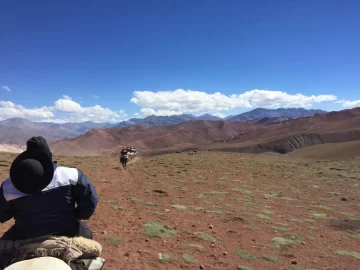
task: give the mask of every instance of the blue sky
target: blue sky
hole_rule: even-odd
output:
[[[359,51],[360,1],[306,0],[285,1],[229,0],[153,0],[113,1],[67,0],[59,1],[45,0],[21,1],[0,1],[0,119],[17,116],[39,121],[117,121],[137,116],[189,113],[199,114],[207,112],[222,115],[236,114],[257,107],[304,107],[337,110],[360,106],[360,56]]]

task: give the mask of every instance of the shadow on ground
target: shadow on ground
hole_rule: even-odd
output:
[[[360,230],[360,220],[335,220],[330,222],[330,227],[336,230],[347,231],[351,231],[355,232],[359,230]]]

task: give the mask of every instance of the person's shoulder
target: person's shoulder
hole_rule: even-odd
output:
[[[13,184],[11,180],[11,178],[7,178],[1,185],[2,190],[2,194],[1,194],[5,199],[7,201],[15,200],[16,199],[27,196],[29,194],[26,194],[18,190]]]
[[[79,180],[79,175],[80,175],[79,171],[75,168],[71,167],[60,166],[56,166],[55,170],[54,171],[54,175],[52,181],[43,191],[48,191],[59,187],[63,187],[67,186],[76,185]]]
[[[10,177],[6,178],[0,185],[0,187],[2,190],[3,191],[5,187],[9,187],[7,186],[12,185],[12,181],[11,181]]]
[[[11,178],[9,177],[8,177],[1,183],[1,187],[2,186],[7,183],[11,182]]]
[[[13,184],[10,177],[7,178],[2,182],[0,187],[3,189],[7,187],[12,187],[13,185]]]
[[[59,170],[57,171],[64,171],[68,172],[73,171],[78,171],[78,168],[74,167],[62,166],[57,166],[55,170],[55,171]]]
[[[55,173],[61,174],[65,174],[73,176],[82,177],[80,176],[84,175],[84,172],[78,168],[74,167],[58,166],[55,171]]]
[[[59,178],[66,178],[70,179],[75,180],[79,177],[80,171],[76,168],[73,167],[57,166],[54,172],[54,176],[58,177]]]

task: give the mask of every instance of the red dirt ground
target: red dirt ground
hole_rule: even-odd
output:
[[[360,264],[360,212],[359,161],[318,161],[263,154],[258,155],[201,152],[195,155],[176,154],[145,158],[137,158],[130,163],[126,171],[122,170],[117,157],[58,157],[59,165],[77,167],[85,172],[95,185],[100,197],[99,207],[89,223],[95,234],[95,239],[104,246],[103,256],[106,260],[106,269],[201,269],[243,269],[264,270],[268,269],[357,270]],[[0,158],[1,177],[5,178],[14,155],[2,154]],[[144,234],[144,223],[157,222],[166,226],[157,231],[155,226],[148,228],[155,229]],[[158,254],[169,254],[169,262],[159,261]],[[1,224],[0,233],[4,232],[11,224]],[[176,231],[176,235],[172,235],[167,229]],[[169,237],[151,237],[157,235],[164,235]]]

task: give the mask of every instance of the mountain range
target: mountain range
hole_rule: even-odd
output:
[[[326,111],[317,109],[292,108],[265,109],[263,108],[256,108],[254,110],[237,115],[229,118],[228,120],[231,121],[237,121],[244,122],[262,119],[263,118],[283,118],[294,119],[296,118],[309,116],[317,114],[322,114],[327,113]]]
[[[67,139],[49,143],[54,154],[61,155],[109,155],[113,152],[118,152],[123,146],[132,146],[137,148],[142,155],[151,155],[195,148],[234,152],[249,152],[253,153],[274,152],[283,154],[298,149],[319,144],[330,143],[339,143],[360,140],[360,107],[350,110],[346,110],[324,114],[316,114],[312,116],[293,119],[282,122],[267,124],[259,124],[253,121],[247,122],[216,120],[189,120],[179,124],[158,126],[148,128],[138,125],[117,129],[93,129],[75,138]]]
[[[146,128],[161,126],[177,125],[189,121],[220,121],[220,120],[232,122],[254,122],[258,124],[273,124],[279,122],[287,121],[291,119],[308,116],[316,114],[323,114],[327,111],[319,110],[309,110],[302,108],[290,108],[268,109],[259,108],[234,116],[229,116],[223,119],[219,117],[210,114],[206,114],[199,116],[195,116],[191,114],[187,114],[168,116],[158,116],[152,115],[142,119],[138,118],[134,118],[114,124],[112,123],[96,123],[91,121],[80,123],[62,123],[40,122],[34,122],[21,118],[12,118],[0,121],[0,143],[11,144],[16,144],[23,145],[29,137],[41,135],[49,141],[56,141],[68,138],[73,138],[85,133],[95,128],[105,129],[110,128],[116,129],[133,126],[140,125]]]
[[[263,118],[279,118],[292,119],[300,117],[304,117],[313,115],[318,114],[323,114],[327,112],[323,110],[314,109],[294,108],[286,108],[270,109],[258,108],[251,111],[243,113],[233,116],[229,116],[223,119],[219,117],[210,114],[206,114],[199,116],[195,116],[191,114],[185,114],[169,116],[158,116],[152,115],[147,117],[143,119],[133,118],[126,121],[123,121],[112,126],[112,128],[121,128],[130,126],[135,125],[142,125],[146,127],[150,127],[159,126],[179,124],[191,120],[208,120],[212,121],[221,120],[231,121],[246,122],[250,121],[259,120]]]
[[[199,116],[195,116],[191,114],[180,114],[182,115],[162,116],[158,116],[152,115],[147,117],[143,119],[135,118],[130,119],[126,121],[123,121],[112,126],[112,128],[121,128],[136,125],[141,125],[145,127],[164,126],[169,125],[173,125],[185,122],[185,121],[194,120],[212,120],[210,121],[218,120],[222,120],[220,117],[214,116],[210,114],[206,114]]]

